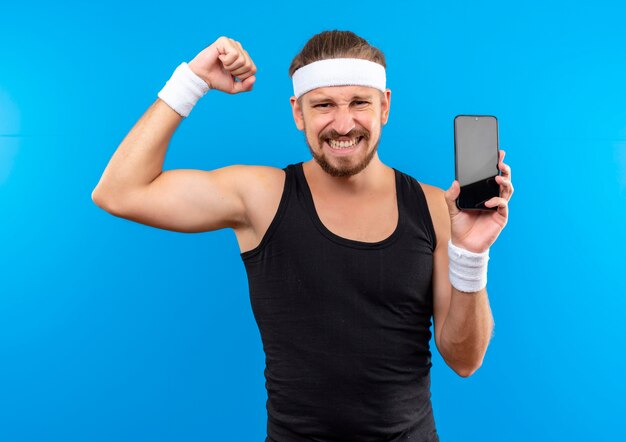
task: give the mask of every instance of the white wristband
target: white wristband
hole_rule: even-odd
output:
[[[481,290],[486,287],[487,279],[487,266],[489,258],[489,249],[481,253],[472,252],[456,246],[449,239],[448,244],[449,266],[449,277],[451,285],[461,292],[476,292]]]
[[[203,79],[193,72],[186,62],[182,62],[176,69],[165,85],[158,94],[158,97],[179,114],[183,117],[187,117],[192,109],[200,98],[206,94],[210,87]]]

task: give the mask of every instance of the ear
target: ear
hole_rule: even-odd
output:
[[[391,94],[391,90],[387,88],[381,96],[381,124],[384,125],[387,123],[389,115],[390,108]]]
[[[294,120],[297,127],[300,131],[304,130],[304,122],[302,112],[302,110],[298,101],[294,95],[290,99],[290,103],[292,107],[292,111]]]

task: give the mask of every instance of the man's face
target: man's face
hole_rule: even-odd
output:
[[[304,94],[299,102],[292,96],[291,103],[297,127],[305,132],[306,141],[313,157],[323,170],[335,177],[349,177],[364,170],[376,154],[380,139],[382,126],[387,122],[390,102],[390,89],[383,93],[374,88],[359,86],[335,86],[319,88]]]

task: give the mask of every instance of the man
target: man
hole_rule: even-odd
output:
[[[436,344],[445,361],[459,376],[468,377],[482,364],[494,324],[485,290],[488,251],[508,220],[508,202],[513,192],[511,174],[500,153],[500,195],[485,204],[498,210],[478,213],[460,212],[454,202],[461,188],[456,180],[446,192],[423,183],[381,162],[377,153],[382,127],[388,120],[391,92],[385,85],[385,62],[383,53],[351,32],[331,31],[313,36],[293,61],[290,70],[295,90],[291,102],[296,127],[304,132],[313,160],[281,168],[235,165],[211,171],[187,170],[162,171],[165,153],[175,129],[209,88],[233,94],[252,90],[257,67],[239,42],[222,36],[188,63],[181,63],[156,100],[116,150],[92,195],[95,203],[112,214],[155,227],[184,232],[201,232],[230,227],[235,231],[248,277],[252,306],[266,353],[268,441],[438,441],[430,399],[430,324],[433,317]]]

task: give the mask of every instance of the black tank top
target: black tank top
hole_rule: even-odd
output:
[[[370,442],[414,441],[438,441],[430,399],[430,378],[431,356],[429,348],[431,320],[433,309],[432,281],[433,259],[436,238],[424,194],[420,185],[415,179],[395,169],[397,199],[399,214],[396,230],[383,241],[368,243],[340,237],[326,228],[318,217],[301,163],[287,165],[284,188],[277,212],[258,247],[240,254],[247,272],[252,310],[259,328],[266,358],[265,374],[267,393],[267,441],[279,442],[322,441]]]

